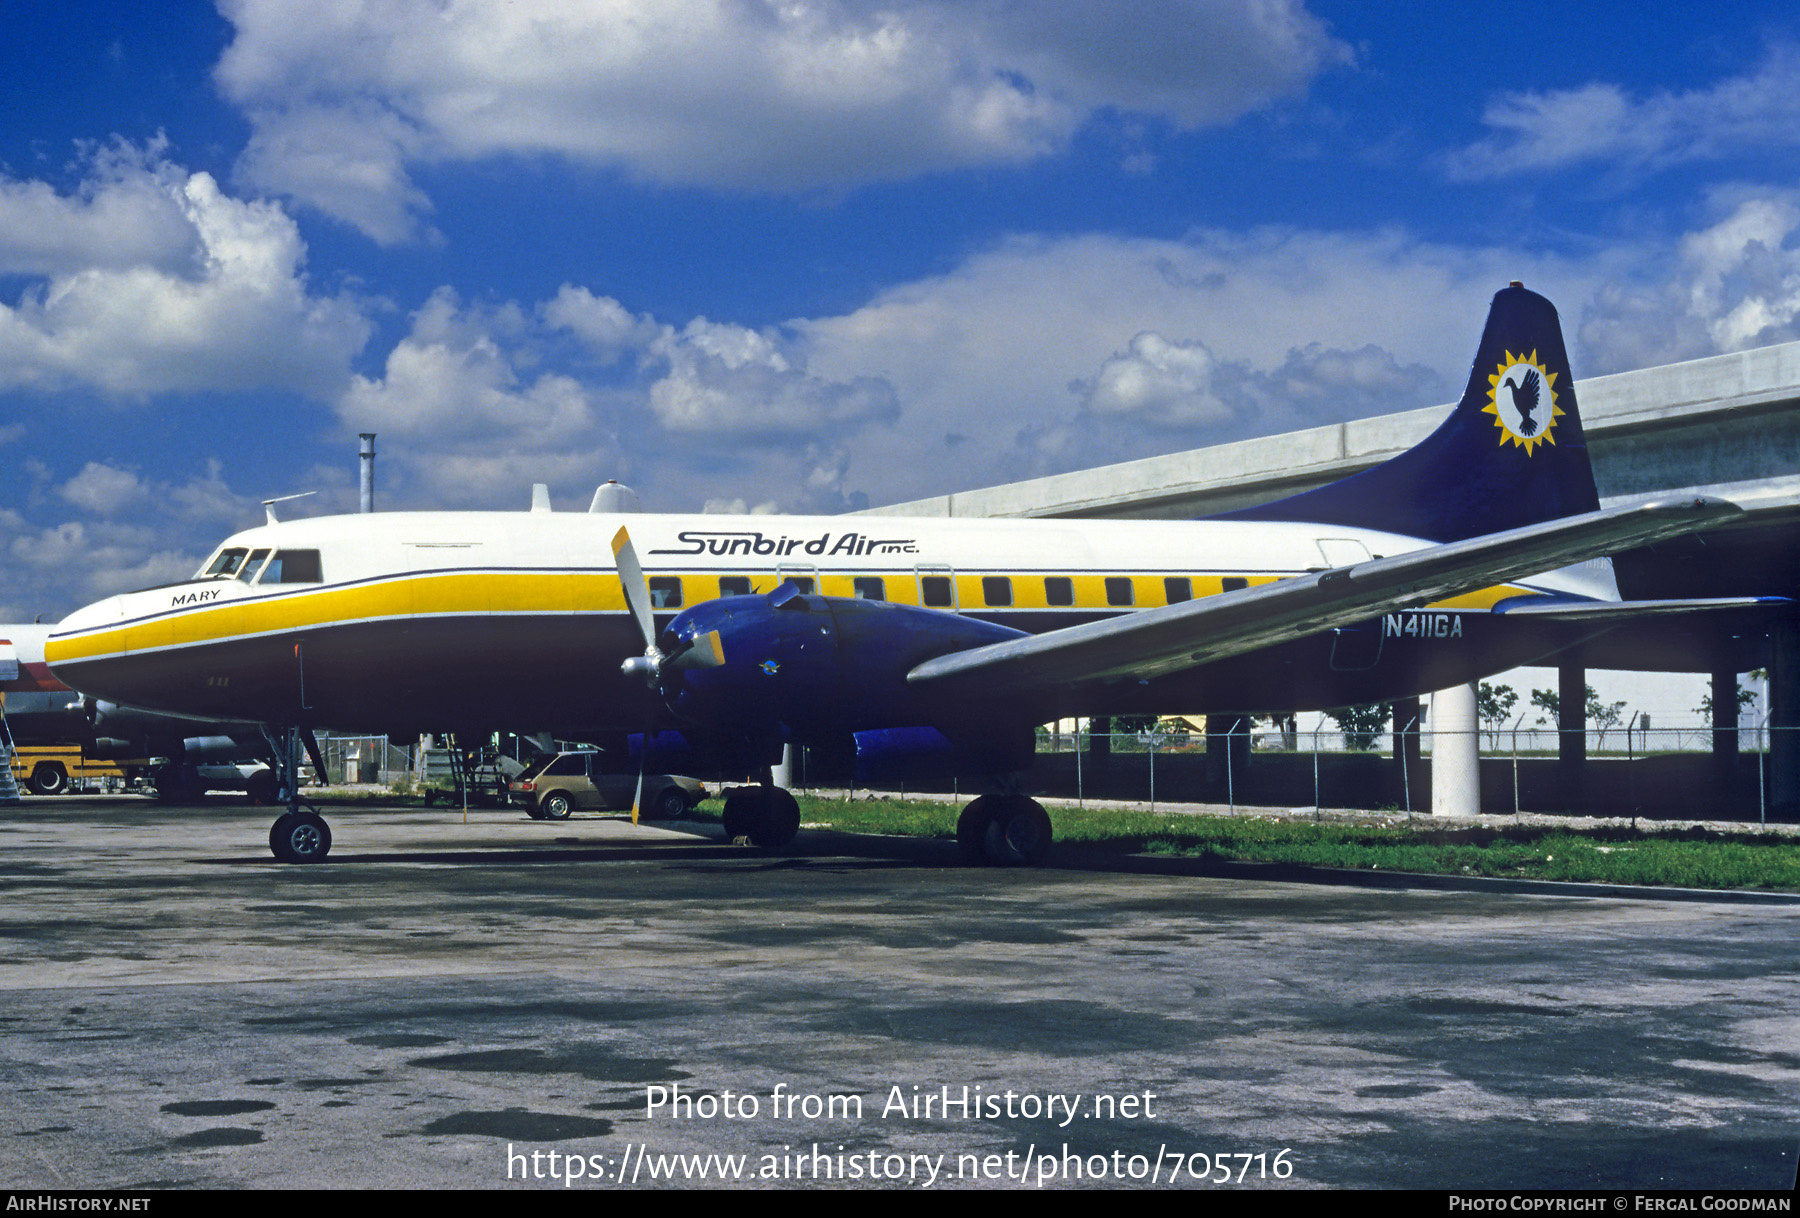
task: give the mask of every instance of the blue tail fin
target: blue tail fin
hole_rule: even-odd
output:
[[[1598,502],[1557,312],[1551,302],[1515,283],[1495,295],[1465,393],[1452,415],[1420,444],[1381,465],[1323,487],[1265,505],[1222,514],[1215,519],[1312,522],[1371,528],[1445,543],[1597,509]]]

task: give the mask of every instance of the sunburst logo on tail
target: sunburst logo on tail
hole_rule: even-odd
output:
[[[1490,378],[1489,405],[1483,409],[1493,415],[1501,434],[1497,440],[1503,447],[1509,440],[1531,454],[1539,443],[1554,443],[1555,421],[1565,413],[1556,405],[1555,374],[1540,365],[1535,349],[1530,355],[1514,355],[1509,351]]]

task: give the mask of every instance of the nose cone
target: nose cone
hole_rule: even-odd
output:
[[[130,631],[123,626],[126,614],[126,597],[114,596],[79,609],[52,628],[43,646],[44,661],[58,680],[85,693],[125,701],[131,700],[126,694],[111,688],[114,683],[106,678],[107,670],[130,653]]]

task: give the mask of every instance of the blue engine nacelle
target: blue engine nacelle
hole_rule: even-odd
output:
[[[956,758],[955,768],[1017,769],[1029,761],[1032,720],[1015,709],[921,696],[904,679],[913,667],[936,656],[1021,637],[1018,630],[946,612],[892,603],[806,595],[787,584],[768,595],[730,597],[699,603],[676,618],[660,642],[667,657],[658,684],[672,714],[707,730],[759,735],[773,728],[799,743],[848,744],[851,735],[931,728],[933,733],[883,735],[877,748],[885,768],[904,768],[915,751],[920,763]],[[722,662],[712,667],[682,663],[682,653],[716,631]]]

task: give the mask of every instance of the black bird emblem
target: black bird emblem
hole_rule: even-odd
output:
[[[1511,391],[1514,408],[1520,416],[1520,431],[1524,436],[1534,435],[1539,425],[1532,415],[1540,400],[1541,378],[1534,368],[1525,373],[1522,385],[1516,385],[1510,375],[1503,384]]]

